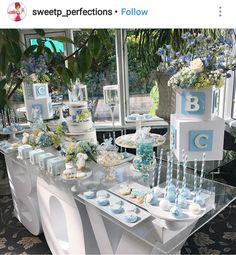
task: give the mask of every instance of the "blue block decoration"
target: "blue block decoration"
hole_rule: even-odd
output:
[[[186,119],[193,120],[191,119],[200,120],[210,120],[212,117],[212,112],[213,90],[212,86],[202,89],[179,89],[181,88],[176,89],[176,115],[178,119]]]
[[[213,130],[193,130],[189,131],[189,151],[192,152],[205,152],[212,151],[213,137]]]
[[[34,97],[33,88],[31,84],[26,84],[25,86],[26,98],[29,99],[33,98]]]
[[[32,114],[36,109],[43,117],[44,112],[44,108],[42,104],[32,104]]]
[[[182,114],[189,115],[187,114],[196,115],[201,115],[205,114],[205,108],[206,100],[205,93],[203,92],[199,92],[187,91],[182,93],[181,98],[182,98],[181,109]]]
[[[47,90],[48,90],[47,86],[46,86],[43,84],[36,84],[35,87],[35,93],[37,98],[44,97],[48,96],[47,95]]]
[[[175,141],[176,145],[174,148],[174,153],[177,159],[180,161],[183,159],[182,150],[188,155],[188,161],[194,161],[194,159],[201,160],[203,152],[206,152],[206,160],[221,160],[223,156],[223,150],[224,132],[225,126],[224,119],[214,116],[212,119],[203,121],[199,119],[179,119],[176,114],[171,114],[171,130],[176,129],[176,137]]]

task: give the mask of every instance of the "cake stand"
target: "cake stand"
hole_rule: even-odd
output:
[[[132,149],[136,149],[137,141],[136,139],[135,141],[135,133],[130,134],[124,135],[123,135],[116,138],[115,143],[119,146],[125,148]],[[155,147],[160,146],[165,143],[166,138],[163,136],[158,134],[150,133],[150,137],[151,137],[153,141],[153,146]]]

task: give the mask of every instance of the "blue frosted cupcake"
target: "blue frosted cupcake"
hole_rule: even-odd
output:
[[[97,198],[97,203],[101,206],[105,206],[109,204],[109,200],[105,197],[100,196],[100,197]]]
[[[95,192],[93,191],[87,191],[83,193],[85,198],[87,199],[91,199],[95,197]]]
[[[125,221],[128,223],[135,223],[138,219],[138,217],[135,213],[131,212],[126,212],[124,216]]]
[[[111,211],[116,214],[118,214],[122,212],[123,210],[122,205],[121,204],[113,203],[115,204],[111,204],[110,207]]]

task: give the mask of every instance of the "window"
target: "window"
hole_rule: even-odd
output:
[[[140,51],[140,40],[142,39],[136,31],[132,30],[127,30],[126,39],[127,52],[128,66],[128,93],[127,97],[128,101],[128,114],[138,113],[139,114],[149,113],[154,116],[155,116],[158,105],[159,97],[158,87],[155,81],[155,77],[153,74],[157,68],[150,62],[146,62],[142,55]]]
[[[64,44],[61,42],[51,39],[48,37],[44,38],[47,40],[45,44],[45,46],[49,48],[49,49],[53,51],[53,48],[50,42],[52,42],[53,43],[55,47],[57,52],[64,52]],[[32,45],[36,45],[38,44],[37,39],[38,38],[34,38],[30,39],[30,44]]]
[[[92,64],[91,69],[80,82],[83,84],[87,85],[88,96],[89,104],[92,110],[93,118],[95,124],[111,124],[112,119],[110,110],[109,106],[104,103],[103,86],[108,85],[114,85],[118,84],[117,77],[116,51],[116,30],[108,30],[109,34],[109,39],[111,42],[111,50],[109,51],[104,47],[102,48],[98,58],[93,60]],[[90,31],[82,31],[74,31],[73,34],[76,49],[79,48],[85,42],[89,35]],[[116,124],[120,122],[119,105],[117,105],[114,112],[115,120]]]

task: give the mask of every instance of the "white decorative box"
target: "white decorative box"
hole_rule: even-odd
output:
[[[51,175],[56,176],[61,174],[65,169],[65,162],[62,158],[58,157],[54,158],[52,158],[47,161],[47,170]]]
[[[28,84],[24,83],[23,87],[26,100],[27,99],[33,100],[35,99],[48,98],[49,96],[48,88],[48,84],[46,83],[40,83]]]
[[[207,120],[211,119],[213,108],[212,110],[213,92],[213,86],[209,86],[208,88],[200,89],[182,89],[180,88],[176,89],[176,117],[179,119],[190,119]]]
[[[34,111],[35,111],[39,112],[44,120],[47,119],[51,119],[53,116],[53,112],[52,107],[51,98],[41,98],[43,99],[27,100],[25,102],[27,115],[27,119],[30,120],[32,120],[32,118]]]
[[[29,155],[30,161],[32,165],[35,165],[39,163],[39,155],[41,155],[45,153],[45,151],[41,149],[36,149],[32,151],[30,151]]]
[[[225,124],[223,119],[215,116],[212,120],[205,121],[195,120],[187,120],[177,119],[176,115],[172,113],[171,118],[171,145],[173,141],[174,152],[176,157],[179,161],[182,161],[182,148],[188,156],[188,161],[194,161],[194,159],[201,160],[204,152],[206,153],[206,160],[221,160],[223,156],[223,148],[224,132]]]
[[[33,150],[32,146],[30,145],[25,144],[27,145],[22,145],[18,147],[18,158],[24,160],[29,158],[29,152]]]
[[[50,153],[46,153],[39,155],[39,165],[40,169],[45,170],[46,170],[47,166],[47,161],[52,158],[56,157],[54,154]]]

